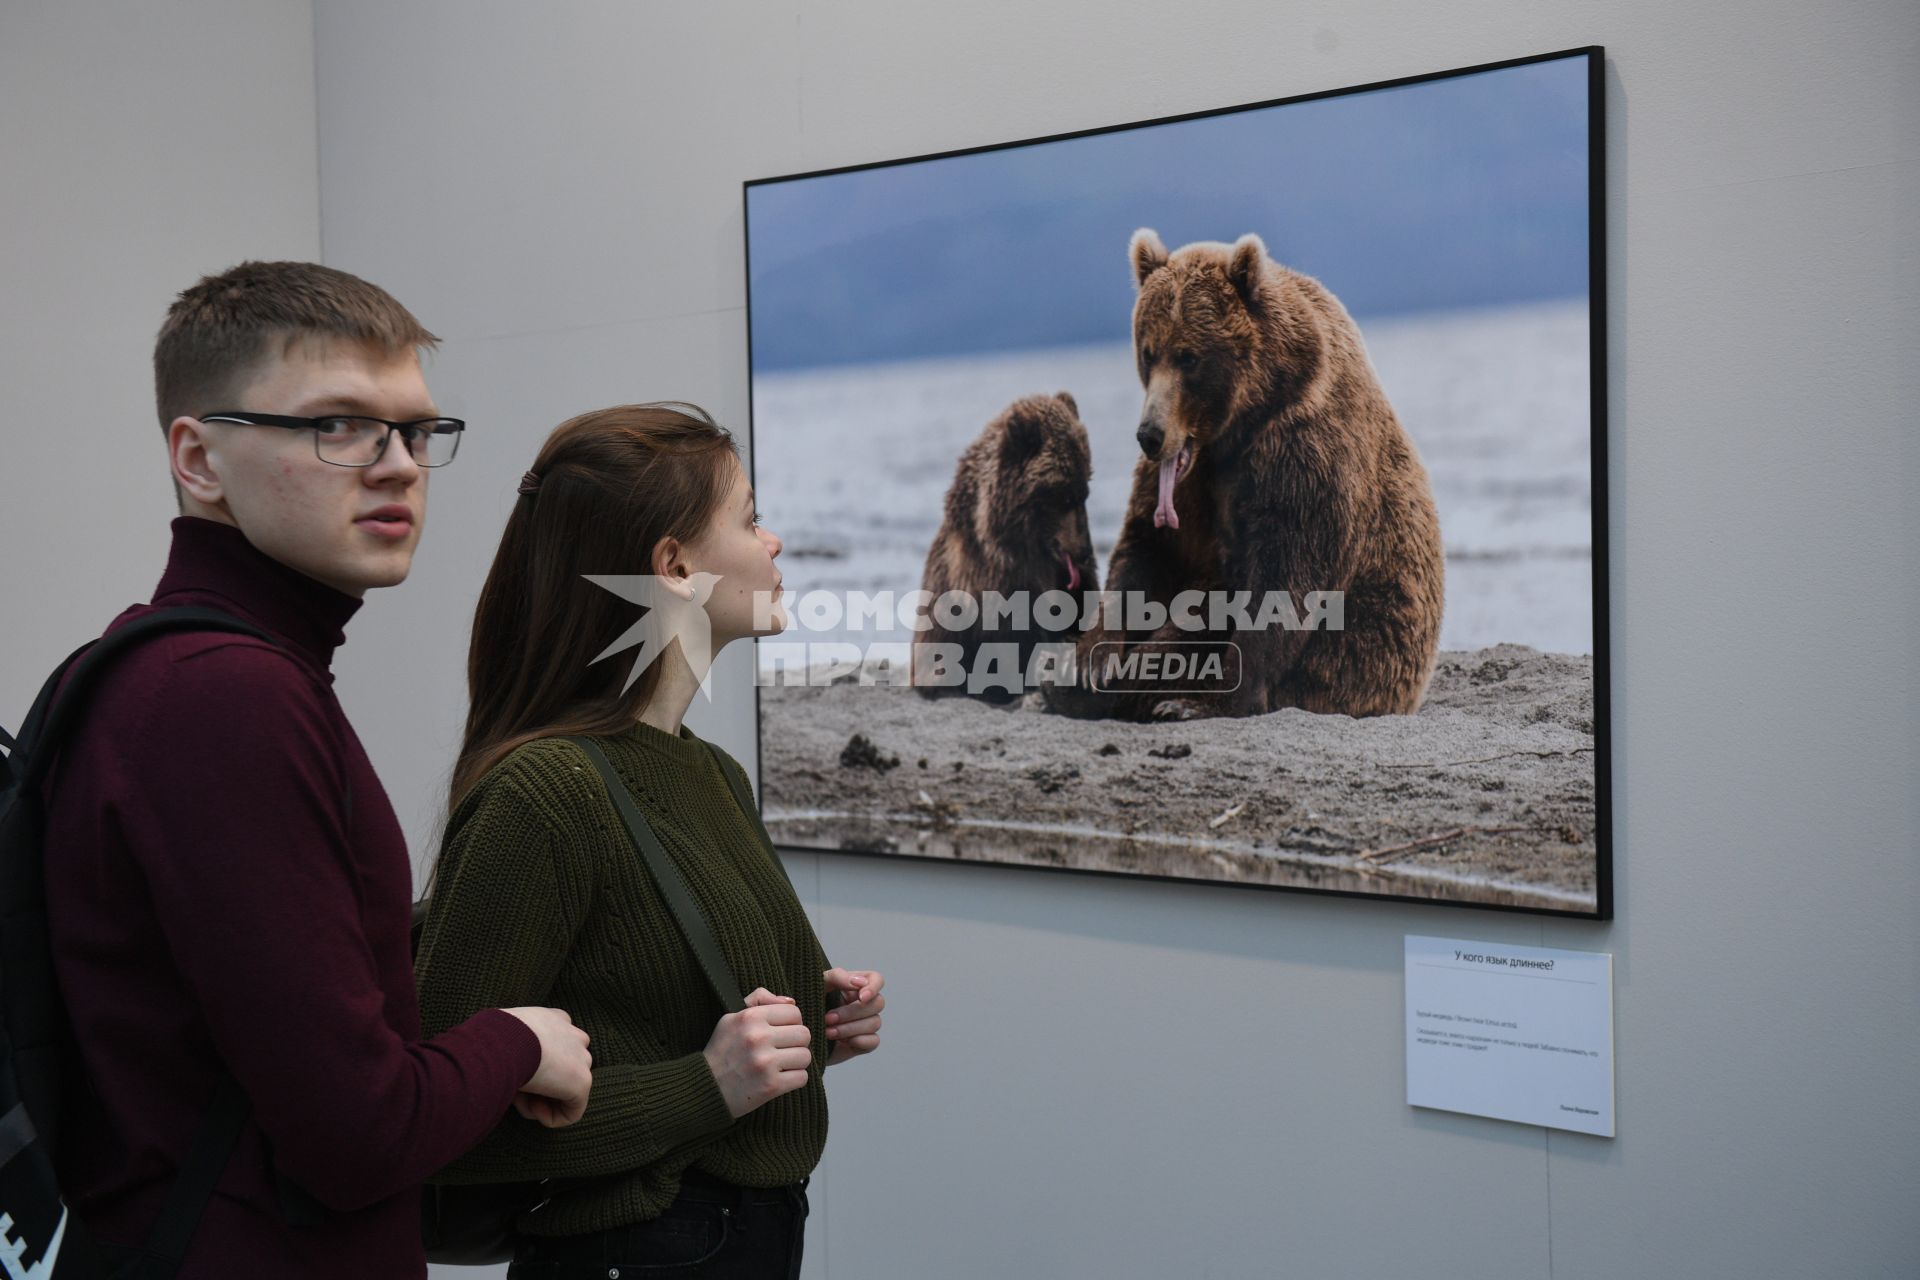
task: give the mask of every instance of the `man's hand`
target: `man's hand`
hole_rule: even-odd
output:
[[[720,1018],[704,1052],[729,1111],[736,1120],[781,1095],[805,1086],[811,1064],[810,1032],[794,999],[774,994],[761,987],[746,997],[746,1009]]]
[[[532,1029],[540,1041],[541,1059],[538,1069],[515,1097],[513,1106],[522,1116],[550,1128],[563,1127],[578,1120],[585,1111],[592,1082],[588,1034],[574,1025],[566,1011],[544,1007],[520,1007],[503,1010]]]
[[[824,973],[829,998],[836,991],[843,994],[843,1003],[825,1013],[826,1035],[834,1043],[828,1059],[829,1066],[875,1051],[879,1045],[880,1014],[885,1005],[883,976],[876,971],[833,968]]]

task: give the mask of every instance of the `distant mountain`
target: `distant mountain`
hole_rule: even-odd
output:
[[[753,365],[761,371],[1126,339],[1134,293],[1125,247],[1136,227],[1153,226],[1169,246],[1258,232],[1276,259],[1319,278],[1359,317],[1580,295],[1588,289],[1585,64],[1577,60],[1042,145],[758,186],[749,191]]]

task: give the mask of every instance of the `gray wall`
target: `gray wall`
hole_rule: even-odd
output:
[[[415,824],[458,725],[457,676],[396,692],[377,655],[406,636],[453,651],[518,476],[543,432],[568,413],[629,399],[683,396],[745,421],[741,180],[1045,134],[1596,43],[1608,46],[1617,917],[1612,925],[828,856],[791,860],[832,955],[887,969],[894,1005],[882,1054],[834,1073],[834,1134],[820,1177],[809,1268],[813,1277],[1451,1276],[1910,1275],[1920,1263],[1920,1115],[1914,1100],[1920,809],[1913,423],[1920,103],[1910,79],[1920,15],[1910,3],[1540,6],[1521,4],[1032,4],[393,5],[318,3],[323,228],[330,261],[386,282],[450,339],[435,385],[488,427],[439,491],[420,577],[359,625],[342,682]],[[1608,1142],[1404,1106],[1400,937],[1410,931],[1610,951],[1616,954],[1619,1138]],[[701,722],[735,749],[751,744],[751,697],[737,675]],[[433,200],[369,200],[413,187]]]
[[[816,1183],[810,1278],[1458,1275],[1517,1277],[1911,1275],[1920,1260],[1920,1124],[1912,1065],[1920,1055],[1920,717],[1913,413],[1920,320],[1911,220],[1920,203],[1920,97],[1910,83],[1920,16],[1910,3],[1539,6],[1518,3],[1236,4],[395,4],[319,0],[315,28],[324,260],[386,284],[450,341],[429,375],[443,404],[486,425],[437,485],[415,581],[371,601],[341,658],[341,688],[422,854],[460,720],[463,631],[517,478],[546,429],[571,412],[633,398],[690,397],[737,424],[746,416],[740,180],[1146,118],[1593,43],[1608,46],[1617,921],[1611,924],[832,856],[791,859],[821,933],[836,958],[886,969],[893,1003],[882,1053],[833,1073],[834,1137]],[[1619,1138],[1608,1141],[1408,1109],[1403,1102],[1400,937],[1408,931],[1608,951],[1616,956]],[[36,286],[0,299],[12,451],[77,387],[116,433],[144,428],[138,378],[102,409],[103,379],[50,376],[56,366],[138,370],[165,294],[204,264],[121,240],[120,224],[81,225],[50,202],[17,208],[8,164],[7,277]],[[86,530],[46,536],[70,503],[8,461],[5,537],[46,548],[48,571],[4,567],[8,602],[32,599],[31,667],[152,581],[165,481],[83,492]],[[97,130],[155,149],[176,141],[296,203],[313,187],[251,170],[250,118],[171,121],[134,98],[103,105],[49,80],[80,120],[34,115],[26,141],[48,182],[96,183]],[[746,656],[731,653],[695,723],[738,753],[753,743]],[[30,19],[44,55],[86,65],[105,35],[79,20]],[[108,251],[155,277],[150,306],[85,265]],[[250,226],[209,226],[214,265],[253,251]],[[85,291],[51,338],[42,295],[60,283]],[[99,318],[138,305],[122,350],[102,347]],[[448,656],[441,670],[391,662],[398,646]],[[0,94],[21,96],[9,37]],[[18,609],[6,623],[10,707]],[[175,234],[191,211],[154,215]]]
[[[155,334],[174,296],[198,278],[247,258],[313,259],[320,253],[311,0],[201,0],[169,7],[90,0],[0,0],[0,431],[0,724],[15,728],[46,672],[129,603],[149,597],[163,567],[174,500],[154,404],[151,357]]]

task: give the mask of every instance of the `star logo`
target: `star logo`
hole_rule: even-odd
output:
[[[695,572],[677,582],[654,575],[583,575],[588,581],[646,609],[646,613],[611,644],[592,659],[595,663],[630,648],[637,648],[631,670],[622,687],[623,694],[656,659],[678,640],[683,656],[704,694],[711,700],[710,672],[713,659],[710,621],[705,607],[721,577],[707,572]],[[681,593],[691,587],[691,597]]]

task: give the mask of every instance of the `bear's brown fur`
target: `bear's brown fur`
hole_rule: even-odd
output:
[[[1170,255],[1154,232],[1142,228],[1129,246],[1138,291],[1133,322],[1137,368],[1145,393],[1131,501],[1107,573],[1109,592],[1137,592],[1166,605],[1181,591],[1251,592],[1255,608],[1269,590],[1290,592],[1298,615],[1308,617],[1308,592],[1344,592],[1344,628],[1185,631],[1170,621],[1154,633],[1126,632],[1105,617],[1081,639],[1080,682],[1051,690],[1049,704],[1073,714],[1134,719],[1257,714],[1287,707],[1360,716],[1417,711],[1432,672],[1442,618],[1444,563],[1439,527],[1425,468],[1375,376],[1359,332],[1340,302],[1318,282],[1272,261],[1257,235],[1233,243],[1195,242]],[[1099,691],[1086,679],[1097,643],[1231,639],[1239,648],[1239,687],[1231,692]]]
[[[1089,537],[1085,507],[1091,470],[1090,443],[1073,397],[1064,391],[1052,396],[1029,396],[1016,401],[989,422],[959,458],[945,504],[945,517],[927,556],[922,586],[934,599],[949,591],[967,592],[977,600],[990,590],[1007,597],[1025,591],[1030,601],[1049,591],[1087,592],[1097,590],[1098,572]],[[1016,645],[1018,670],[1024,674],[1036,643],[1074,641],[1072,631],[1046,632],[1038,626],[986,628],[983,620],[956,632],[936,623],[914,639],[915,683],[926,696],[967,692],[966,687],[927,683],[927,663],[932,645],[959,645],[963,669],[971,671],[982,643]],[[1010,690],[990,686],[978,695],[994,702],[1011,700]]]

